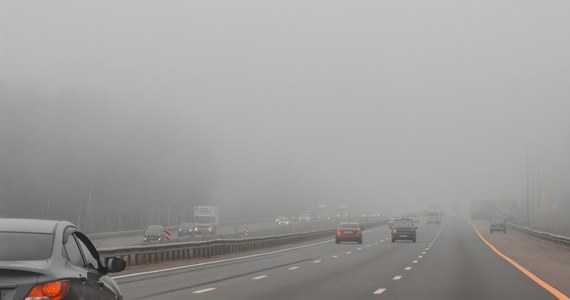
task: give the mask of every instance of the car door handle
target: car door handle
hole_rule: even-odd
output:
[[[103,281],[98,281],[97,283],[99,287],[99,288],[103,288],[105,285]]]

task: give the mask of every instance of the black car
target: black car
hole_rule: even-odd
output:
[[[400,219],[395,223],[392,227],[391,233],[392,243],[396,241],[397,240],[412,240],[415,244],[416,240],[416,231],[417,227],[415,226],[414,226],[413,222]]]
[[[165,241],[165,230],[163,226],[159,225],[150,225],[147,229],[144,234],[144,241],[145,243],[156,242],[161,242]]]
[[[178,229],[178,237],[183,237],[181,236],[187,235],[194,236],[194,232],[193,231],[194,227],[195,227],[193,223],[182,222]]]
[[[491,234],[497,231],[505,233],[507,232],[507,225],[505,220],[501,218],[493,218],[491,221],[489,230]]]
[[[112,272],[119,272],[125,269],[126,262],[119,258],[107,258],[104,266],[96,249],[89,239],[74,225],[66,221],[59,221],[20,219],[0,219],[0,296],[1,300],[28,299],[55,300],[88,299],[122,299],[122,295],[115,281],[105,274]]]

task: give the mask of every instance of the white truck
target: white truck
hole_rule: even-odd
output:
[[[194,227],[191,234],[215,234],[219,223],[219,212],[218,207],[212,206],[195,206],[194,209]]]

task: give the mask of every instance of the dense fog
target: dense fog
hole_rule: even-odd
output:
[[[194,205],[217,205],[224,220],[265,219],[312,210],[320,203],[333,207],[346,203],[352,213],[419,211],[432,204],[467,209],[471,200],[516,200],[522,209],[529,195],[537,206],[543,190],[548,192],[553,210],[566,216],[570,211],[570,38],[569,1],[362,1],[30,1],[0,0],[0,216],[72,220],[88,232],[141,228],[153,222],[172,226],[189,217]]]

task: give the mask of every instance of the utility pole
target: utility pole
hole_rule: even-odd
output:
[[[529,170],[529,152],[527,147],[526,167],[526,221],[528,227],[530,227],[530,203],[529,184],[529,175],[530,177]]]

